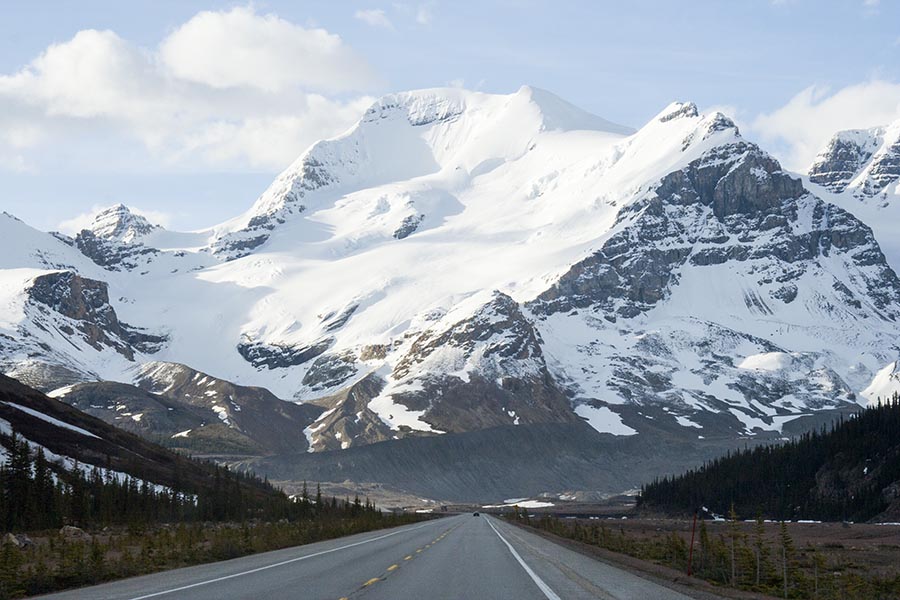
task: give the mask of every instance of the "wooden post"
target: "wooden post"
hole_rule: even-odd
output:
[[[690,577],[692,574],[692,558],[696,527],[697,519],[697,512],[695,511],[693,521],[691,541],[689,549],[689,557],[687,569],[687,575]]]

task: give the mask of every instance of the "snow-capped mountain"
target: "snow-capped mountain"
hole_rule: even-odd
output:
[[[206,231],[182,234],[140,225],[116,206],[90,234],[108,244],[99,254],[5,218],[22,245],[4,261],[0,321],[4,371],[17,373],[64,369],[67,377],[46,377],[44,388],[85,380],[140,381],[145,363],[180,364],[241,385],[265,386],[279,397],[328,408],[304,430],[311,451],[344,449],[399,437],[453,434],[491,428],[586,421],[599,432],[624,436],[661,428],[689,439],[781,432],[783,424],[825,410],[852,407],[898,354],[900,283],[871,230],[852,214],[809,190],[719,113],[704,115],[691,103],[672,103],[636,133],[588,114],[546,92],[525,87],[510,96],[441,89],[390,95],[376,102],[346,134],[314,144],[267,189],[246,214]],[[105,260],[129,250],[126,260]]]
[[[816,158],[808,172],[811,188],[825,199],[850,211],[872,227],[894,270],[900,269],[900,241],[895,233],[900,222],[900,136],[900,120],[886,126],[837,132]]]
[[[900,120],[887,126],[838,132],[830,141],[828,145],[817,157],[809,170],[810,181],[822,185],[830,191],[840,193],[848,190],[858,197],[868,197],[896,195],[896,183],[900,175]]]
[[[161,229],[161,226],[152,224],[146,217],[136,214],[122,203],[97,212],[88,230],[95,236],[102,239],[124,243],[135,243],[157,230]]]

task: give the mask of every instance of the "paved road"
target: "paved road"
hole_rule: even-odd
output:
[[[680,600],[687,596],[575,552],[495,518],[466,514],[393,529],[370,533],[211,564],[175,570],[43,597],[61,600],[145,600],[153,599],[229,600],[247,599],[358,600],[576,600],[594,598],[621,600]]]

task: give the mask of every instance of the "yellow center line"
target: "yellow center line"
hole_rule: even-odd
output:
[[[417,549],[414,553],[422,553],[424,549],[430,548],[431,545],[442,539],[457,527],[453,527],[439,536],[432,542],[426,545],[422,548]],[[375,577],[365,582],[362,586],[362,588],[368,587],[378,582],[383,580],[383,577]],[[393,564],[387,568],[386,573],[390,573],[398,569],[399,569],[399,564]],[[404,561],[412,560],[414,555],[411,554],[404,557]],[[342,597],[338,600],[349,600],[348,597]]]

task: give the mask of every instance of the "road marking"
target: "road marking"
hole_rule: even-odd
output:
[[[373,538],[295,558],[237,573],[191,584],[176,588],[144,595],[132,598],[129,600],[144,600],[174,593],[251,574],[312,558],[373,542],[406,532],[410,532],[425,527],[435,522],[429,522],[409,529],[404,529]]]
[[[413,556],[409,555],[403,558],[405,559],[403,560],[407,561],[412,559],[412,557]]]
[[[528,566],[513,547],[500,533],[491,522],[491,519],[486,519],[489,525],[500,539],[507,547],[513,556],[535,583],[548,600],[561,600],[559,596]]]
[[[397,564],[393,564],[386,570],[389,572],[393,571],[399,568],[399,565]]]
[[[371,579],[364,583],[362,587],[367,587],[381,580],[377,577]]]

